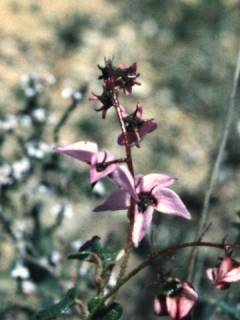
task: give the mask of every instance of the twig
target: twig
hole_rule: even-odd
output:
[[[210,177],[209,181],[209,185],[205,194],[205,196],[201,216],[201,218],[198,230],[197,239],[202,232],[203,228],[204,229],[208,219],[210,199],[212,195],[214,187],[215,187],[218,177],[220,166],[222,162],[223,155],[227,140],[229,135],[234,111],[235,107],[235,103],[239,81],[240,75],[240,51],[239,49],[238,56],[234,76],[232,88],[229,100],[229,104],[226,116],[223,130],[218,149],[217,154]],[[201,259],[197,254],[193,256],[194,262],[195,267],[193,268],[194,272],[192,277],[194,286],[197,291],[201,277],[201,271],[203,264],[204,260],[203,256]]]
[[[116,294],[122,286],[135,276],[141,271],[151,264],[153,260],[165,254],[172,254],[177,251],[183,249],[191,247],[206,247],[225,250],[227,248],[240,249],[240,244],[230,244],[216,243],[200,241],[193,241],[195,242],[184,243],[163,249],[159,251],[153,253],[144,261],[131,271],[119,282],[116,285],[109,293],[105,295],[101,301],[96,307],[93,314],[104,304],[104,302]]]
[[[88,311],[86,306],[83,302],[82,300],[78,299],[76,299],[75,302],[76,305],[79,306],[83,319],[83,320],[87,320],[88,318]]]

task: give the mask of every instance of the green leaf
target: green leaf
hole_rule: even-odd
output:
[[[123,308],[122,307],[119,303],[114,302],[106,306],[105,306],[96,312],[92,314],[91,318],[89,319],[94,320],[119,320],[121,317],[123,312]]]
[[[73,288],[69,290],[66,295],[59,303],[55,304],[48,308],[37,313],[33,319],[31,320],[50,320],[57,319],[57,317],[61,316],[66,309],[71,307],[74,303],[76,296],[76,290],[77,289]]]
[[[98,305],[100,304],[101,300],[99,297],[95,297],[91,298],[88,302],[88,308],[89,312],[92,312],[97,306]]]

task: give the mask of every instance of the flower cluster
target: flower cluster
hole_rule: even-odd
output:
[[[99,180],[106,178],[111,179],[115,187],[114,191],[99,205],[92,211],[97,212],[106,211],[127,210],[127,216],[129,220],[130,238],[131,246],[137,247],[150,230],[154,214],[158,212],[190,220],[192,216],[179,196],[172,188],[176,181],[174,177],[160,173],[151,173],[146,175],[135,173],[132,156],[132,147],[138,147],[147,134],[151,133],[158,127],[154,119],[143,119],[143,108],[138,102],[133,111],[129,112],[119,101],[119,95],[121,91],[127,96],[132,94],[132,88],[136,85],[140,85],[137,79],[139,75],[136,63],[129,66],[122,64],[114,66],[112,60],[105,60],[105,66],[98,66],[101,72],[99,79],[103,81],[103,92],[99,95],[92,93],[90,100],[99,101],[102,105],[95,110],[101,113],[104,120],[109,109],[115,110],[120,124],[121,132],[118,136],[117,143],[125,148],[125,155],[121,158],[117,158],[107,150],[101,150],[95,142],[89,141],[80,141],[64,146],[55,147],[56,152],[70,156],[88,165],[90,169],[90,183],[93,188]],[[155,299],[153,308],[156,316],[169,316],[174,320],[183,320],[188,318],[198,299],[198,295],[189,282],[169,277],[162,282],[162,289]],[[231,283],[240,281],[240,264],[233,260],[229,254],[215,268],[207,269],[207,276],[217,289],[227,289]],[[88,242],[79,249],[81,257],[98,253],[85,248]],[[123,264],[123,271],[126,266],[126,260]],[[116,287],[120,284],[116,280]],[[99,257],[103,256],[101,250]],[[227,248],[222,245],[223,250]],[[125,257],[129,259],[126,252]]]

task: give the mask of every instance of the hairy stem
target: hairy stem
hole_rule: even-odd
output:
[[[127,132],[125,124],[123,118],[122,112],[118,98],[114,88],[113,90],[113,94],[114,106],[116,110],[121,129],[124,137],[124,141],[126,157],[126,160],[128,168],[134,178],[134,171],[132,158],[131,151],[131,147],[128,140]],[[120,272],[118,278],[117,283],[119,283],[125,274],[127,267],[132,248],[132,233],[133,217],[134,213],[135,203],[134,199],[131,198],[131,201],[130,206],[128,210],[128,216],[130,220],[130,229],[128,237],[126,246],[125,247],[125,255],[124,255],[122,263],[120,267]]]

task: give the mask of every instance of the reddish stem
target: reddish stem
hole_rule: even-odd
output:
[[[120,105],[115,88],[113,86],[112,90],[113,96],[114,106],[116,110],[119,122],[124,138],[124,142],[126,157],[126,162],[129,170],[134,178],[134,170],[132,156],[131,151],[131,147],[129,143],[126,127],[123,118],[122,111]],[[125,247],[125,255],[123,259],[122,263],[120,267],[120,272],[119,274],[117,283],[120,283],[125,274],[126,271],[129,258],[132,248],[132,234],[134,217],[135,201],[133,198],[131,198],[130,205],[128,209],[128,216],[130,220],[130,229],[128,237],[126,246]]]
[[[173,253],[179,250],[189,247],[207,247],[226,250],[228,248],[236,249],[240,249],[240,244],[223,244],[215,243],[200,241],[196,241],[194,242],[184,243],[174,246],[163,249],[157,252],[152,253],[147,259],[138,266],[135,268],[130,272],[117,284],[115,288],[114,288],[105,296],[104,297],[102,302],[106,301],[109,298],[113,295],[127,282],[145,268],[150,265],[153,260],[161,255]]]

